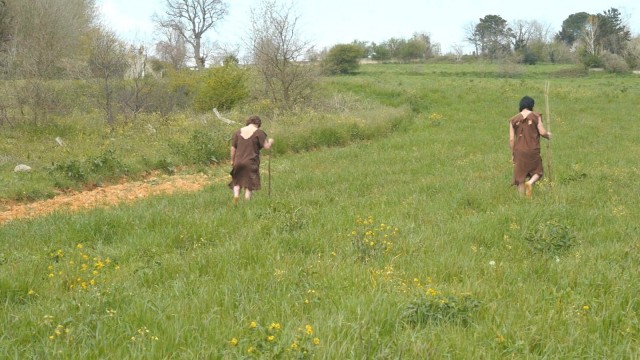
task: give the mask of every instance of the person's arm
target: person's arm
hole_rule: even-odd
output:
[[[511,122],[509,122],[509,145],[512,152],[513,153],[514,146],[515,140],[515,130],[514,132],[513,126]]]
[[[270,149],[274,141],[273,138],[269,138],[264,144],[264,149],[268,150],[269,149]]]
[[[537,125],[538,131],[540,135],[541,136],[548,139],[551,139],[552,135],[551,132],[549,132],[545,129],[543,123],[542,118],[543,117],[539,116]]]
[[[231,146],[230,151],[230,157],[231,165],[233,166],[234,164],[236,149],[234,146]]]

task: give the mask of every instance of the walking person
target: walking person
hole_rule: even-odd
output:
[[[232,179],[228,186],[233,190],[233,203],[237,205],[240,195],[241,189],[245,189],[244,198],[250,201],[252,192],[261,188],[260,175],[259,171],[260,163],[260,153],[261,149],[270,149],[274,140],[270,137],[267,141],[267,135],[261,128],[261,119],[256,115],[252,115],[247,118],[245,126],[240,129],[233,134],[231,142],[230,156],[232,168],[231,173]]]
[[[517,186],[518,192],[528,197],[532,196],[534,184],[543,177],[543,165],[540,153],[540,136],[550,140],[553,135],[544,128],[541,114],[533,112],[535,102],[534,99],[528,96],[524,96],[521,100],[519,106],[519,113],[512,117],[509,122],[509,142],[512,153],[512,158],[514,167],[513,184]]]

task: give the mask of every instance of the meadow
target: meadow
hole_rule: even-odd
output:
[[[17,359],[497,359],[640,358],[640,243],[638,238],[640,211],[639,123],[634,117],[640,86],[638,76],[587,72],[565,65],[509,66],[490,64],[412,64],[408,65],[365,65],[357,75],[323,79],[321,94],[333,110],[269,120],[263,128],[277,140],[275,150],[263,157],[263,182],[266,186],[266,164],[271,168],[271,195],[265,187],[253,200],[233,206],[226,182],[215,182],[200,192],[159,196],[116,207],[71,213],[62,211],[43,217],[0,224],[0,358]],[[507,120],[516,113],[519,99],[526,94],[536,99],[536,111],[544,112],[544,82],[550,82],[551,148],[543,141],[544,164],[551,149],[551,170],[534,189],[533,199],[520,198],[511,184],[512,171]],[[28,175],[14,181],[35,195],[53,192],[49,175]],[[229,169],[223,161],[219,164],[191,169],[223,176]],[[120,163],[137,164],[136,151],[117,152]],[[155,127],[170,134],[187,120]],[[5,195],[14,198],[17,190],[6,187]],[[91,147],[77,145],[71,152]]]

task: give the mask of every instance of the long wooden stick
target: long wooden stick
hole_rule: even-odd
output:
[[[549,89],[550,85],[549,81],[545,81],[545,91],[544,95],[545,99],[546,122],[546,129],[549,133],[551,130],[551,120],[549,100]],[[551,153],[551,142],[548,138],[547,145],[547,153],[546,151],[547,158],[547,168],[548,178],[551,183],[553,180],[552,175],[551,158],[552,160]]]
[[[268,195],[270,198],[271,194],[271,150],[269,150],[268,159]]]

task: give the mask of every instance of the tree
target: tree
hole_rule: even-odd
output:
[[[359,67],[359,60],[365,56],[365,50],[361,45],[351,44],[338,44],[331,48],[323,61],[323,67],[326,73],[334,75],[337,74],[349,74],[355,72]]]
[[[299,35],[297,26],[299,17],[294,14],[292,7],[279,7],[275,0],[264,0],[260,8],[251,10],[252,27],[249,41],[250,51],[254,63],[261,74],[264,93],[277,105],[284,108],[290,108],[308,99],[311,95],[316,76],[314,67],[302,62],[309,53],[313,51],[313,46],[307,41],[302,40]]]
[[[413,38],[408,40],[402,40],[398,49],[397,53],[397,57],[404,62],[408,62],[412,60],[419,60],[424,59],[424,56],[427,51],[427,45],[420,39]]]
[[[17,84],[17,98],[20,106],[25,106],[33,116],[34,124],[38,124],[41,120],[46,121],[49,113],[55,110],[57,92],[53,90],[47,80],[65,77],[70,73],[77,74],[82,72],[79,64],[86,64],[86,36],[90,33],[95,16],[95,8],[92,0],[4,0],[0,5],[3,42],[1,42],[3,59],[1,63],[7,77],[17,80],[24,80]]]
[[[371,48],[371,59],[378,61],[386,61],[390,59],[391,59],[391,53],[388,48],[384,43],[378,45],[374,43],[372,43]]]
[[[474,50],[474,54],[475,56],[480,55],[481,41],[480,42],[479,34],[476,30],[476,24],[470,23],[468,23],[465,27],[465,32],[466,36],[465,40],[473,46]]]
[[[433,44],[432,45],[430,34],[422,32],[417,32],[413,34],[413,35],[410,41],[414,41],[421,44],[419,47],[423,49],[423,53],[421,55],[422,59],[427,59],[433,57],[434,53]]]
[[[161,28],[164,39],[156,43],[156,52],[160,60],[171,64],[174,70],[179,70],[185,66],[187,57],[187,50],[185,38],[177,30],[170,28]]]
[[[569,15],[562,23],[561,31],[556,35],[556,39],[563,42],[569,46],[573,46],[575,42],[582,38],[590,14],[584,12],[580,12]]]
[[[166,0],[167,9],[165,13],[166,18],[157,18],[156,21],[160,27],[166,28],[178,33],[192,48],[193,52],[193,56],[196,66],[200,69],[204,68],[207,57],[203,52],[203,37],[206,32],[215,27],[228,13],[226,4],[221,0]]]
[[[623,22],[621,18],[621,14],[616,8],[611,8],[598,15],[600,25],[599,30],[599,42],[602,47],[602,49],[611,53],[619,55],[623,53],[627,43],[631,40],[631,34],[627,26]]]
[[[511,46],[512,29],[507,26],[507,21],[498,15],[486,15],[485,17],[480,19],[479,23],[475,26],[473,37],[480,45],[480,54],[489,57],[494,58],[502,54],[510,52]]]
[[[107,123],[113,128],[115,125],[114,102],[114,82],[118,79],[122,79],[125,72],[128,66],[126,47],[117,38],[113,33],[106,31],[100,31],[92,41],[89,65],[94,77],[100,80],[102,84],[103,98],[102,106],[105,112]]]
[[[512,27],[513,31],[513,48],[515,52],[522,56],[524,64],[535,64],[538,60],[543,58],[545,49],[549,42],[549,27],[542,24],[536,20],[518,20],[514,22]]]

